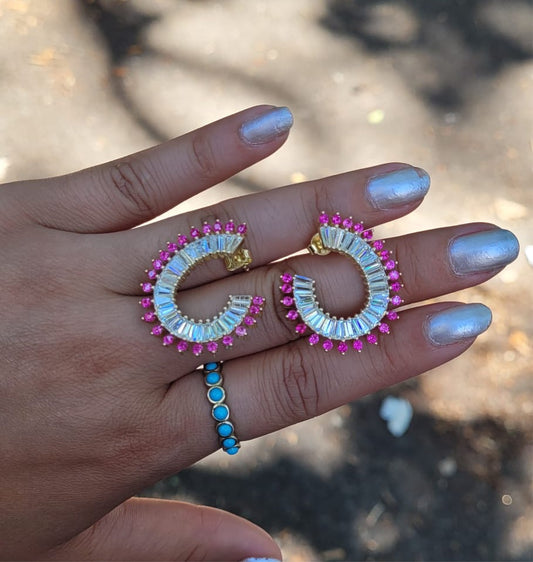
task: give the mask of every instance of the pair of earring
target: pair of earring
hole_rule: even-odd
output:
[[[217,220],[212,224],[204,223],[201,229],[191,228],[189,236],[180,235],[152,260],[152,267],[146,272],[149,279],[140,286],[145,294],[140,303],[145,310],[142,319],[154,324],[151,330],[152,335],[161,337],[163,346],[174,347],[180,352],[190,351],[198,357],[205,351],[215,354],[221,346],[228,348],[238,339],[246,336],[257,320],[265,304],[265,298],[259,295],[244,295],[230,296],[226,308],[211,319],[197,320],[182,314],[174,299],[181,284],[194,267],[205,260],[222,257],[228,271],[247,270],[252,260],[250,252],[243,247],[247,228],[246,224],[237,224],[231,220],[225,223]],[[286,317],[295,323],[295,332],[301,335],[308,334],[308,343],[312,346],[320,345],[327,352],[335,347],[343,356],[351,347],[360,353],[365,343],[378,344],[378,335],[390,333],[390,323],[399,317],[394,309],[403,303],[398,293],[402,287],[396,262],[382,240],[373,240],[373,232],[351,218],[342,218],[338,212],[330,216],[323,212],[319,218],[319,229],[311,240],[309,251],[317,256],[335,252],[352,259],[364,278],[367,291],[366,303],[359,313],[349,318],[336,318],[320,307],[316,297],[314,280],[301,275],[285,273],[281,276],[281,303],[288,309]]]

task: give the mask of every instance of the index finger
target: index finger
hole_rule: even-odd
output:
[[[110,232],[131,228],[157,216],[190,197],[222,181],[276,151],[286,139],[293,120],[291,112],[285,107],[257,106],[225,118],[170,141],[115,161],[57,178],[4,185],[0,195],[15,210],[19,207],[21,216],[29,217],[39,224],[52,228],[82,233]]]

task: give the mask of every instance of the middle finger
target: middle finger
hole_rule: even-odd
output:
[[[306,246],[316,224],[316,219],[322,210],[342,211],[353,216],[356,221],[363,221],[367,228],[389,221],[409,213],[418,205],[429,189],[429,176],[422,170],[402,164],[384,165],[228,200],[216,205],[174,217],[137,229],[98,236],[96,248],[101,274],[108,288],[121,294],[139,294],[139,285],[145,280],[144,272],[160,249],[166,248],[166,241],[175,241],[179,234],[189,235],[192,226],[201,228],[204,222],[212,224],[218,218],[223,225],[231,219],[237,224],[247,222],[246,246],[253,255],[252,269],[266,264],[300,250]],[[201,278],[193,273],[183,285],[189,287],[224,277],[228,274],[220,260],[206,262]],[[111,246],[116,260],[108,270],[99,256],[108,254]]]

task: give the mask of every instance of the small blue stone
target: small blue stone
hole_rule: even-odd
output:
[[[212,401],[217,402],[219,401],[223,398],[224,394],[221,388],[219,387],[215,387],[213,388],[212,388],[208,391],[209,397]]]
[[[220,436],[223,437],[227,437],[232,434],[233,430],[233,428],[231,424],[227,423],[222,423],[217,427],[217,431]]]
[[[229,410],[227,406],[223,405],[217,405],[213,410],[213,416],[214,416],[216,420],[221,421],[226,420],[229,415]]]
[[[235,446],[236,444],[236,439],[234,438],[227,438],[222,441],[222,445],[224,449],[229,449]]]
[[[237,447],[232,447],[230,448],[225,450],[226,453],[230,455],[235,455],[239,450],[239,448]]]
[[[219,373],[215,372],[212,372],[206,375],[206,382],[211,385],[216,384],[220,381],[221,378]]]
[[[216,362],[211,362],[204,365],[204,369],[208,371],[211,371],[216,369],[218,365]]]

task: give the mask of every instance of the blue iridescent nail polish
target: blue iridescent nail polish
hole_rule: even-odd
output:
[[[451,267],[456,274],[461,275],[489,271],[503,267],[516,259],[519,252],[519,242],[513,233],[507,230],[499,229],[494,229],[486,231],[463,235],[454,239],[449,246],[449,256]]]
[[[290,110],[286,107],[278,107],[270,110],[244,123],[240,129],[240,136],[246,143],[254,145],[267,143],[284,134],[293,126],[293,116]]]
[[[447,345],[473,338],[486,331],[490,325],[492,320],[492,314],[490,309],[484,305],[479,303],[474,303],[455,306],[433,314],[428,317],[424,327],[426,335],[430,342],[436,345]]]
[[[367,188],[367,198],[374,207],[381,210],[389,210],[418,200],[423,198],[429,190],[430,182],[429,175],[423,170],[419,168],[409,167],[371,178],[368,183]]]

